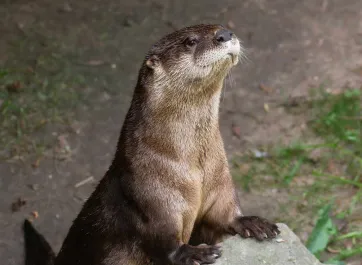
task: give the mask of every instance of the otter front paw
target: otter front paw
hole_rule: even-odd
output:
[[[242,237],[246,238],[251,237],[253,237],[260,241],[261,241],[268,238],[272,238],[276,237],[276,235],[280,234],[280,232],[277,226],[277,225],[271,223],[267,220],[263,218],[256,216],[246,216],[242,217],[239,217],[236,221],[235,219],[234,227],[235,231]]]
[[[172,263],[176,265],[193,265],[210,264],[215,263],[216,259],[221,256],[221,250],[220,246],[214,246],[203,244],[197,246],[193,246],[184,244],[171,256]]]

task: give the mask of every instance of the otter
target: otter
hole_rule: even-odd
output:
[[[84,265],[149,265],[154,264],[197,265],[214,263],[221,254],[220,243],[228,236],[237,234],[244,238],[252,237],[258,240],[273,238],[280,233],[276,225],[261,217],[243,215],[229,169],[218,122],[219,103],[224,79],[232,68],[238,63],[243,49],[236,35],[221,25],[207,25],[203,24],[183,28],[167,35],[154,44],[146,56],[141,66],[132,101],[122,127],[114,158],[105,175],[84,205],[81,211],[74,221],[56,257],[44,239],[33,227],[29,221],[25,221],[24,226],[27,264]]]

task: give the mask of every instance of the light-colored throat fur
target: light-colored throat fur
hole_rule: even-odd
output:
[[[219,125],[218,120],[220,97],[223,83],[223,79],[216,82],[208,83],[209,87],[204,87],[197,85],[187,88],[187,91],[173,91],[169,90],[169,93],[165,93],[167,88],[148,87],[146,92],[142,101],[142,108],[136,106],[130,107],[136,112],[141,112],[137,116],[142,118],[138,120],[134,119],[127,121],[131,123],[137,122],[133,127],[134,131],[129,133],[135,134],[128,139],[137,139],[138,143],[132,142],[128,143],[138,149],[144,146],[148,151],[153,150],[154,154],[162,153],[173,160],[189,160],[198,159],[195,157],[200,150],[205,148],[210,142],[215,141],[219,133]],[[159,93],[161,88],[163,93]]]

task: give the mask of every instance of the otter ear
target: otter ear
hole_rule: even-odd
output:
[[[160,60],[158,56],[154,55],[151,56],[147,59],[146,64],[149,68],[154,69],[160,64]]]

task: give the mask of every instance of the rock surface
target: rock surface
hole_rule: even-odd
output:
[[[217,260],[217,265],[292,265],[322,265],[307,249],[296,235],[289,229],[287,225],[279,223],[278,226],[282,233],[275,239],[261,243],[251,239],[242,240],[237,236],[230,238],[223,243],[223,256]]]

